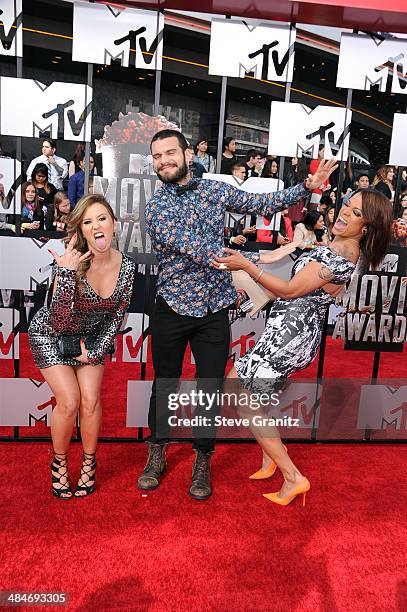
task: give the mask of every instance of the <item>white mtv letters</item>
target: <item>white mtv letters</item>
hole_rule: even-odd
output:
[[[20,214],[21,210],[21,201],[20,196],[21,190],[21,186],[20,182],[21,178],[21,165],[20,161],[10,158],[0,158],[0,214]]]
[[[0,4],[0,54],[17,57],[23,57],[22,25],[22,0],[2,0]]]
[[[82,84],[59,82],[53,82],[48,86],[36,80],[7,77],[0,77],[0,134],[27,137],[37,137],[44,133],[54,139],[61,139],[79,141],[91,141],[91,118],[92,88]]]
[[[407,149],[406,145],[407,139],[407,114],[396,113],[394,116],[390,151],[389,164],[393,165],[402,166],[407,165]]]
[[[143,69],[162,70],[162,59],[164,20],[163,14],[150,11],[128,8],[119,8],[114,6],[90,3],[82,1],[74,1],[73,43],[72,59],[76,61],[99,64],[109,64],[114,60],[120,61],[121,66]]]
[[[334,156],[343,161],[347,160],[349,147],[350,127],[352,112],[344,108],[329,106],[318,106],[312,109],[302,104],[294,103],[277,102],[273,101],[271,105],[269,142],[268,149],[269,154],[293,157],[302,157],[304,153],[309,154],[313,159],[317,158],[319,145],[323,143],[325,147],[324,158],[328,159]]]
[[[288,25],[275,26],[264,22],[249,20],[212,18],[210,45],[209,74],[244,78],[247,73],[254,73],[255,78],[283,82],[292,81],[294,57],[294,46],[296,35],[296,30]]]
[[[32,239],[22,237],[20,238],[15,237],[11,239],[7,237],[0,237],[0,287],[10,289],[15,289],[33,291],[41,284],[48,284],[51,276],[51,267],[52,257],[48,251],[49,248],[62,255],[64,249],[62,240],[53,239],[45,243]]]
[[[407,430],[407,386],[403,386],[397,389],[390,386],[380,385],[362,385],[357,426],[360,429],[367,429],[384,430],[388,428]]]
[[[128,362],[147,363],[147,356],[148,338],[146,333],[149,323],[149,316],[143,313],[127,313],[122,327],[123,345],[123,362]]]
[[[355,34],[344,33],[341,37],[341,42],[336,85],[340,87],[362,90],[370,90],[373,86],[377,86],[380,92],[407,93],[407,39],[395,39],[385,40],[377,35]]]

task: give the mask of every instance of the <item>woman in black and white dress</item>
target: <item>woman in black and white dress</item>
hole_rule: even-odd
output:
[[[307,367],[316,356],[321,340],[323,324],[327,309],[350,278],[361,253],[367,265],[376,268],[385,254],[389,243],[392,218],[392,205],[384,195],[373,189],[363,189],[354,193],[342,207],[334,226],[335,239],[328,245],[320,246],[305,254],[294,263],[291,281],[286,281],[262,271],[238,252],[228,250],[230,256],[216,259],[214,265],[229,270],[243,269],[261,285],[276,296],[265,330],[255,346],[245,355],[236,362],[229,375],[232,379],[239,379],[244,388],[256,393],[270,392],[281,389],[290,375]],[[311,485],[290,458],[275,429],[267,435],[251,421],[251,428],[263,451],[263,467],[253,477],[258,479],[269,478],[279,466],[284,476],[284,483],[280,491],[265,496],[279,505],[288,505],[299,493],[305,495]]]

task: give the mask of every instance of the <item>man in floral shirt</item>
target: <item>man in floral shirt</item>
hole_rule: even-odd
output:
[[[196,362],[196,374],[200,388],[206,393],[215,393],[221,388],[229,350],[229,332],[228,309],[237,299],[231,276],[211,267],[213,258],[222,254],[225,211],[263,215],[269,218],[279,210],[298,203],[314,188],[321,185],[336,167],[334,161],[322,162],[317,172],[302,184],[275,193],[265,194],[249,194],[223,182],[204,179],[191,179],[186,156],[188,142],[180,132],[164,129],[152,138],[151,147],[155,171],[164,184],[154,195],[146,206],[145,214],[146,224],[159,264],[156,305],[152,320],[152,352],[155,375],[149,410],[149,426],[151,430],[147,463],[138,481],[138,487],[145,490],[157,489],[166,464],[165,450],[169,437],[169,395],[176,392],[188,341]],[[214,449],[216,432],[213,422],[217,407],[199,406],[195,414],[206,416],[211,425],[193,429],[195,458],[190,495],[195,499],[207,499],[211,494],[210,459]],[[260,256],[256,253],[244,253],[254,261],[267,262],[267,255]]]

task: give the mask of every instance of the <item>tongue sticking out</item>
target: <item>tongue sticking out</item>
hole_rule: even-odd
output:
[[[105,237],[99,237],[95,238],[96,245],[98,249],[103,250],[106,248],[106,241]]]
[[[338,219],[337,219],[335,223],[335,227],[340,230],[345,229],[346,227],[346,223]]]

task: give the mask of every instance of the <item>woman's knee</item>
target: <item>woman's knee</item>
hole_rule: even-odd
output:
[[[80,401],[80,411],[82,415],[92,416],[100,410],[100,399],[99,395],[91,396],[93,395],[82,395]]]
[[[62,398],[57,398],[57,409],[64,417],[68,419],[76,416],[79,408],[80,400],[80,395],[73,394]]]

